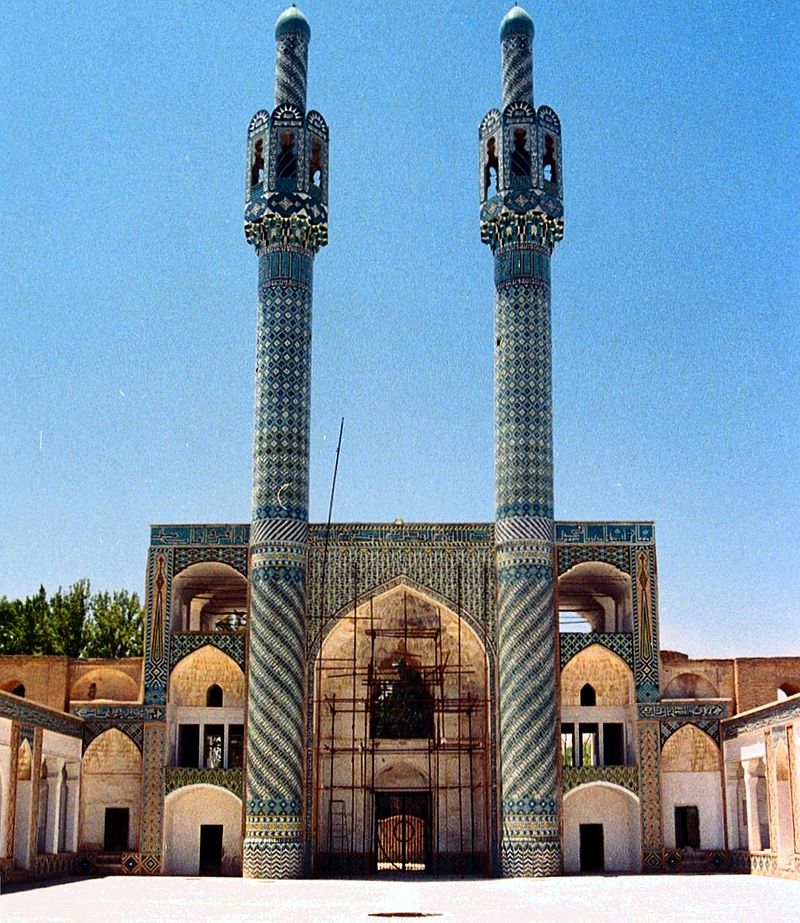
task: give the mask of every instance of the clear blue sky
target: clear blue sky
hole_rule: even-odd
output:
[[[800,389],[798,224],[800,8],[795,2],[541,2],[528,4],[536,25],[535,101],[554,106],[564,126],[566,234],[553,263],[556,506],[558,519],[655,519],[658,539],[662,645],[698,655],[800,654]],[[252,112],[273,105],[273,25],[282,3],[149,3],[7,3],[0,5],[0,213],[0,293],[0,594],[16,597],[88,576],[96,587],[142,590],[150,522],[248,521],[257,261],[242,236],[245,133]],[[309,105],[323,112],[332,131],[330,244],[315,261],[312,519],[325,519],[339,417],[347,418],[334,516],[341,520],[490,520],[493,515],[492,386],[492,260],[478,235],[477,124],[500,99],[498,26],[507,2],[304,2],[311,24]]]

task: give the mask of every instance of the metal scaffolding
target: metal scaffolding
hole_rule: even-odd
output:
[[[456,602],[455,615],[445,626],[441,607],[426,599],[427,617],[409,616],[412,592],[402,589],[402,618],[391,620],[377,615],[374,597],[359,601],[357,571],[353,572],[353,607],[339,622],[351,624],[346,639],[340,626],[336,645],[322,645],[314,668],[314,730],[315,740],[313,836],[316,874],[367,874],[390,871],[472,874],[488,872],[488,730],[486,661],[465,656],[460,597]],[[386,780],[394,772],[406,777]]]

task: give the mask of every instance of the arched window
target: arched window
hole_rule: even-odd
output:
[[[545,150],[543,158],[543,177],[545,182],[549,182],[554,184],[558,182],[557,172],[557,168],[554,149],[554,141],[552,135],[545,135]]]
[[[518,176],[530,176],[531,156],[526,146],[527,137],[524,129],[519,128],[514,131],[514,148],[511,158],[511,173]]]
[[[311,156],[309,168],[309,181],[311,186],[321,186],[322,161],[321,146],[319,139],[313,139],[311,149]]]
[[[20,697],[24,697],[26,692],[24,684],[20,683],[11,689],[11,694]]]
[[[395,739],[415,738],[430,739],[433,735],[433,699],[420,672],[408,665],[402,657],[393,665],[398,679],[379,680],[374,686],[371,705],[371,735],[376,738]]]
[[[499,164],[496,149],[496,143],[494,138],[490,138],[487,142],[486,153],[486,162],[484,172],[484,197],[491,197],[497,194],[497,188]]]
[[[294,135],[290,132],[285,132],[281,134],[280,143],[280,149],[278,154],[276,170],[278,179],[286,179],[295,178],[297,174],[297,159],[294,148]]]
[[[791,696],[800,693],[800,684],[788,683],[783,683],[777,690],[777,700],[782,701]]]
[[[596,693],[594,687],[590,684],[586,683],[580,690],[580,706],[596,706]]]
[[[251,170],[251,185],[254,186],[262,182],[265,163],[263,153],[263,139],[256,140],[254,148],[253,160]]]
[[[222,707],[223,703],[223,690],[218,684],[213,684],[207,689],[206,698],[206,703],[207,707]]]

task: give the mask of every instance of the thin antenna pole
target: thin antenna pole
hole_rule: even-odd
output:
[[[326,592],[326,575],[331,522],[340,453],[344,422],[344,416],[341,420],[335,458],[335,462],[330,495],[325,537],[323,545],[323,554],[320,583],[320,602],[322,623],[320,627],[324,627],[324,623],[326,616],[325,608],[326,602],[325,594]]]
[[[327,521],[327,528],[330,528],[336,483],[342,438],[344,422],[344,416],[341,419],[335,458],[335,462],[332,483]]]

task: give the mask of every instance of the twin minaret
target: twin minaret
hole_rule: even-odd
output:
[[[503,876],[557,875],[561,869],[559,788],[558,783],[556,634],[553,595],[553,487],[550,296],[550,256],[563,231],[560,124],[551,108],[533,108],[533,23],[525,11],[515,6],[501,23],[503,109],[489,111],[480,125],[481,234],[495,258],[496,527],[500,744],[502,803],[500,856]],[[243,872],[246,877],[300,877],[310,870],[304,852],[303,794],[306,652],[305,567],[308,520],[312,281],[314,256],[327,240],[328,128],[320,114],[305,111],[309,23],[294,6],[276,21],[275,109],[254,115],[248,133],[245,233],[259,258],[251,542],[246,802]]]
[[[328,128],[319,112],[306,112],[306,79],[310,28],[304,16],[294,6],[280,16],[275,26],[276,52],[275,110],[258,112],[250,122],[248,137],[245,231],[248,242],[255,246],[259,261],[250,576],[250,598],[245,837],[243,847],[243,875],[257,878],[301,877],[305,872],[303,842],[303,796],[306,622],[305,617],[305,564],[308,523],[312,289],[314,256],[327,240]]]
[[[558,771],[558,666],[553,584],[553,472],[550,291],[550,257],[563,232],[560,123],[553,109],[533,105],[533,23],[525,11],[516,5],[501,22],[503,109],[489,111],[480,125],[481,238],[491,247],[495,263],[495,434],[497,611],[502,822],[500,855],[504,877],[558,875],[562,868]]]

